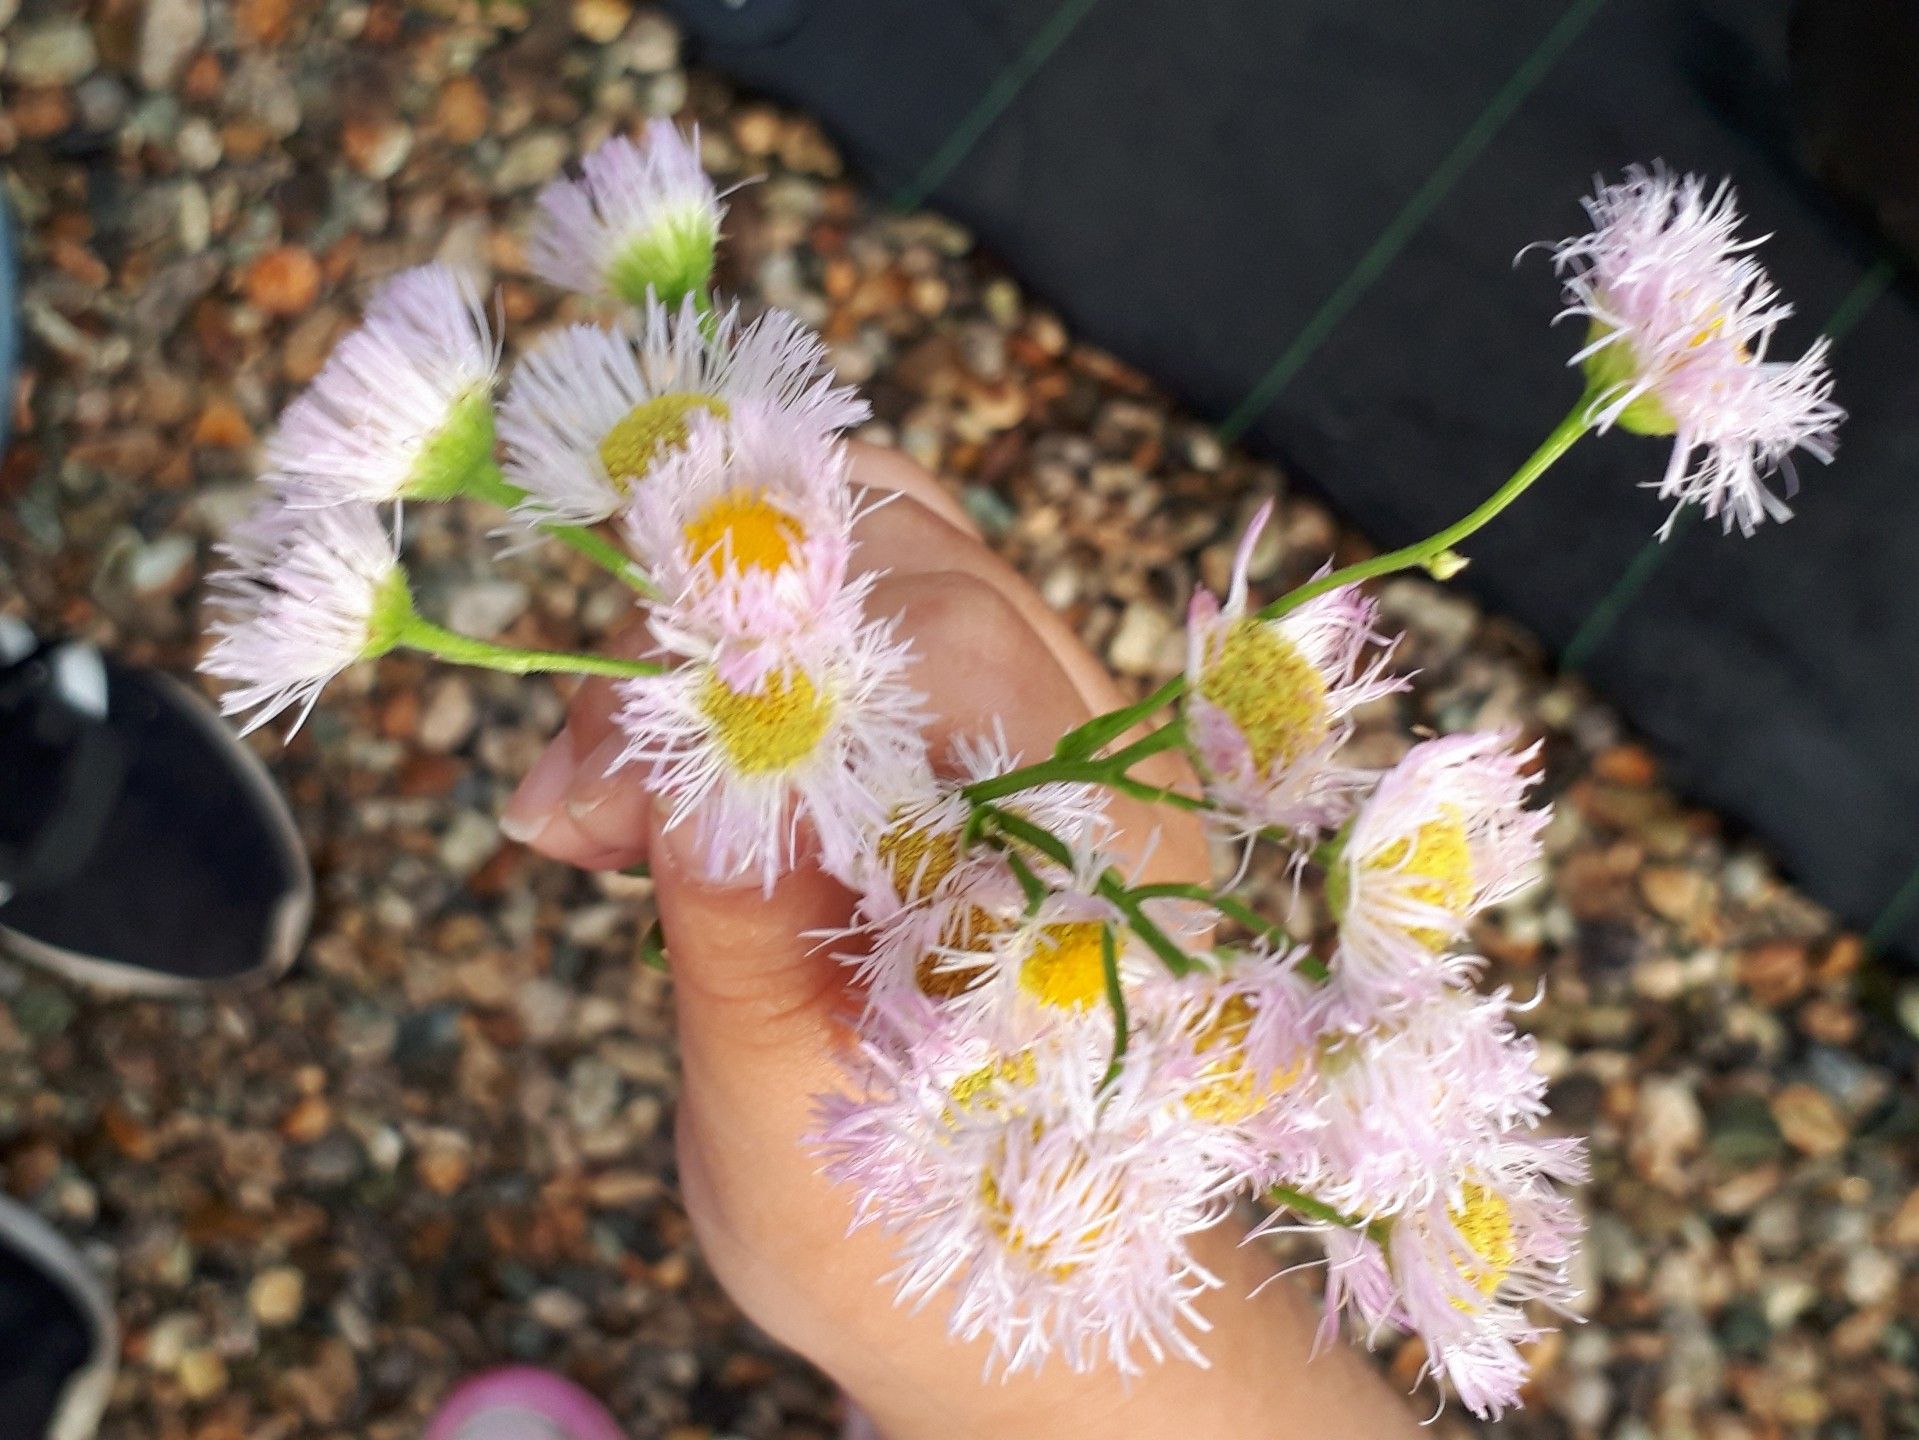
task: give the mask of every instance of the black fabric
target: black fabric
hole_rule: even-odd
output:
[[[1800,99],[1793,90],[1787,0],[1412,0],[1382,8],[1325,0],[1098,0],[933,192],[932,202],[970,224],[1018,276],[1090,337],[1174,388],[1202,415],[1227,418],[1356,272],[1366,281],[1246,435],[1383,544],[1405,543],[1460,515],[1507,475],[1575,400],[1572,328],[1551,329],[1558,291],[1541,256],[1512,265],[1522,245],[1578,232],[1592,176],[1653,159],[1735,180],[1773,276],[1801,312],[1779,335],[1780,353],[1797,353],[1845,302],[1871,296],[1884,242],[1855,218],[1874,167],[1854,165],[1843,201],[1801,163],[1881,133],[1829,99],[1871,90],[1872,76],[1831,78],[1850,19],[1876,0],[1809,0]],[[1581,667],[1659,747],[1681,789],[1758,827],[1797,878],[1857,925],[1871,925],[1919,864],[1919,752],[1906,735],[1919,683],[1919,618],[1908,577],[1919,570],[1919,311],[1902,276],[1837,348],[1838,399],[1852,411],[1834,467],[1806,466],[1798,519],[1747,542],[1692,525],[1662,554],[1646,552],[1664,510],[1637,486],[1663,470],[1665,449],[1627,436],[1591,441],[1479,539],[1461,583],[1564,648],[1635,564],[1651,577]],[[736,44],[703,25],[727,0],[678,4],[708,63],[820,114],[882,191],[916,199],[948,137],[1062,11],[1059,1],[926,6],[915,0],[813,0],[803,23],[772,43]],[[1562,26],[1572,39],[1387,264],[1362,261],[1547,38]],[[1896,938],[1919,945],[1919,906]]]
[[[116,801],[99,826],[95,844],[57,883],[34,885],[0,906],[0,925],[61,949],[177,977],[212,980],[238,976],[259,968],[273,939],[272,924],[283,901],[303,883],[304,858],[293,850],[259,792],[240,770],[230,740],[209,728],[194,708],[201,703],[156,677],[108,659],[108,727],[124,766]],[[63,755],[56,767],[44,746],[9,748],[23,727],[0,728],[0,769],[7,787],[44,796],[59,783],[49,777],[68,768]]]
[[[0,1237],[0,1440],[46,1440],[64,1386],[89,1360],[96,1345],[92,1325],[66,1288],[36,1264],[13,1251]]]

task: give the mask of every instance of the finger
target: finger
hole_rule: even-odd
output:
[[[1092,714],[1126,704],[1126,698],[1103,665],[1085,647],[1059,613],[1052,609],[1017,571],[977,539],[974,531],[963,529],[910,494],[868,510],[856,527],[855,567],[864,572],[886,571],[904,574],[955,571],[984,580],[1025,619],[1076,684]]]
[[[939,479],[898,450],[857,441],[848,441],[850,475],[854,484],[867,490],[896,493],[908,498],[970,538],[978,541],[981,532],[966,510]]]
[[[520,783],[501,814],[501,829],[506,835],[549,857],[584,869],[624,869],[645,863],[650,807],[645,790],[628,774],[615,779],[625,742],[616,718],[620,702],[613,680],[591,676],[581,683],[569,704],[567,720]],[[652,651],[653,641],[642,616],[637,615],[607,640],[608,653],[638,658]]]

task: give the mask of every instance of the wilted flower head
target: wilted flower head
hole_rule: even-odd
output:
[[[652,298],[672,307],[704,290],[711,274],[724,209],[697,155],[697,131],[689,139],[669,119],[650,120],[640,141],[616,135],[583,158],[581,179],[554,180],[539,195],[539,215],[528,245],[528,260],[534,272],[555,285],[587,294],[605,294],[642,306]]]
[[[862,587],[843,590],[839,607],[782,646],[740,645],[673,625],[657,612],[653,628],[666,654],[683,662],[662,674],[622,681],[619,721],[629,740],[620,763],[646,766],[649,786],[669,807],[667,825],[693,824],[709,872],[719,878],[756,875],[767,888],[793,864],[803,821],[817,834],[823,865],[843,872],[862,837],[875,829],[925,764],[918,696],[905,683],[906,648],[894,639],[890,624],[859,619]]]
[[[1379,783],[1346,829],[1328,871],[1328,899],[1340,923],[1340,943],[1333,965],[1335,983],[1354,1002],[1386,1004],[1427,994],[1457,971],[1445,959],[1473,915],[1516,894],[1534,877],[1547,811],[1523,804],[1531,780],[1525,772],[1537,749],[1516,750],[1507,734],[1479,731],[1416,744]]]
[[[209,627],[217,639],[200,665],[204,673],[234,683],[221,697],[221,709],[230,716],[254,710],[244,729],[249,732],[290,707],[298,706],[297,727],[329,681],[356,662],[383,654],[395,644],[413,608],[393,535],[372,506],[352,502],[324,509],[292,510],[276,499],[265,503],[221,548],[230,565],[212,577],[213,603],[224,614]]]
[[[1306,840],[1343,819],[1369,775],[1338,764],[1337,752],[1350,734],[1356,708],[1405,687],[1405,681],[1385,673],[1391,650],[1376,631],[1377,607],[1355,586],[1341,587],[1307,602],[1277,620],[1263,620],[1248,607],[1248,572],[1253,546],[1271,513],[1271,502],[1261,508],[1241,542],[1225,605],[1204,590],[1196,591],[1190,608],[1187,672],[1187,727],[1210,794],[1225,813],[1214,816],[1246,834],[1273,827]]]
[[[848,1068],[853,1095],[823,1098],[821,1133],[814,1139],[830,1176],[857,1188],[856,1224],[876,1223],[900,1236],[899,1288],[903,1304],[949,1295],[954,1336],[989,1341],[989,1368],[1017,1373],[1058,1352],[1075,1370],[1106,1364],[1129,1372],[1170,1352],[1198,1360],[1191,1333],[1203,1327],[1193,1304],[1218,1282],[1191,1257],[1187,1238],[1224,1214],[1234,1179],[1210,1154],[1206,1129],[1189,1121],[1151,1054],[1152,1036],[1143,1033],[1114,1083],[1102,1087],[1110,1056],[1111,1027],[1095,1022],[1059,1028],[1019,1050],[995,1049],[965,1029],[934,1028],[905,1045],[868,1044]]]
[[[736,309],[704,318],[689,300],[673,311],[656,304],[615,329],[576,324],[548,337],[521,361],[511,379],[500,413],[500,432],[507,449],[507,474],[527,495],[522,507],[531,521],[598,522],[619,513],[655,464],[687,443],[690,417],[703,414],[725,420],[751,412],[773,413],[791,424],[826,434],[865,421],[869,407],[850,390],[835,385],[820,341],[787,312],[773,311],[742,327]]]
[[[1601,429],[1617,424],[1635,433],[1674,437],[1674,451],[1657,493],[1681,506],[1692,503],[1749,535],[1765,518],[1787,519],[1791,509],[1765,482],[1773,470],[1783,468],[1788,495],[1795,488],[1790,453],[1799,448],[1822,462],[1830,460],[1843,411],[1832,402],[1824,338],[1794,362],[1766,358],[1774,328],[1793,312],[1749,253],[1758,242],[1738,239],[1739,216],[1729,183],[1711,189],[1700,175],[1677,176],[1657,165],[1630,169],[1622,183],[1603,185],[1585,203],[1594,229],[1554,246],[1554,265],[1565,277],[1565,313],[1588,320],[1588,341],[1572,361],[1585,367],[1593,416]]]
[[[399,274],[382,285],[368,305],[361,327],[340,342],[308,390],[288,406],[266,448],[270,477],[284,484],[291,505],[448,498],[461,492],[478,466],[491,462],[494,434],[491,390],[499,353],[470,280],[444,266],[432,263]]]

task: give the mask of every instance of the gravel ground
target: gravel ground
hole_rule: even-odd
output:
[[[1227,448],[1119,361],[1086,347],[945,220],[887,214],[859,191],[819,129],[684,69],[671,23],[624,0],[564,4],[111,0],[80,6],[0,0],[0,165],[24,232],[31,362],[14,402],[23,435],[0,466],[0,606],[185,672],[195,657],[209,544],[244,503],[259,437],[385,273],[436,254],[487,272],[520,338],[559,313],[526,275],[521,244],[532,192],[586,146],[652,112],[696,117],[722,180],[767,176],[734,197],[728,287],[817,323],[883,418],[873,428],[950,478],[993,537],[1118,670],[1144,686],[1178,664],[1177,614],[1194,580],[1223,583],[1234,535],[1261,495],[1285,497],[1259,576],[1268,587],[1365,546],[1269,467]],[[264,745],[293,798],[320,873],[322,912],[305,962],[273,991],[198,1005],[101,1002],[0,963],[0,1154],[8,1190],[84,1241],[121,1292],[126,1356],[106,1434],[114,1440],[402,1440],[454,1375],[507,1357],[560,1366],[599,1391],[639,1437],[829,1437],[837,1425],[830,1388],[747,1327],[702,1270],[675,1194],[669,1129],[677,1079],[662,979],[634,957],[649,908],[645,882],[574,876],[501,841],[493,817],[562,709],[546,685],[437,671],[403,658],[348,678],[290,746]],[[1914,1084],[1919,1001],[1722,823],[1662,789],[1655,759],[1520,630],[1423,581],[1385,589],[1421,689],[1377,715],[1360,744],[1387,759],[1407,726],[1511,725],[1545,741],[1551,878],[1482,929],[1497,978],[1532,991],[1560,1125],[1594,1137],[1589,1323],[1541,1347],[1530,1408],[1502,1429],[1516,1436],[1872,1439],[1919,1434],[1919,1107]],[[461,628],[538,646],[590,644],[622,605],[566,552],[489,560],[485,515],[424,516],[415,555],[426,603]],[[1419,1358],[1403,1345],[1384,1362],[1409,1377]]]

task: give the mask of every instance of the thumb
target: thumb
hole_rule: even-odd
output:
[[[763,1170],[770,1157],[797,1152],[793,1137],[804,1130],[812,1095],[825,1088],[838,1036],[853,1017],[847,986],[851,970],[834,956],[838,947],[827,933],[848,925],[853,900],[842,886],[807,863],[788,872],[768,894],[756,880],[736,884],[708,877],[688,828],[655,829],[651,841],[657,905],[671,968],[687,1108],[724,1125],[728,1146],[744,1147]]]

